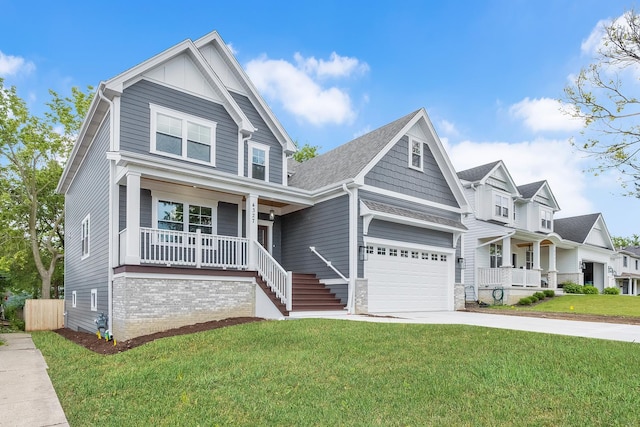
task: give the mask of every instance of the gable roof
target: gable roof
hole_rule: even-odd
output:
[[[599,213],[564,218],[554,219],[554,232],[561,236],[564,239],[580,243],[584,243],[597,220],[601,217],[600,213]]]
[[[518,190],[524,199],[530,199],[534,197],[543,186],[547,182],[543,180],[544,181],[540,181],[532,183],[521,185],[517,187]]]
[[[560,209],[559,205],[547,181],[545,180],[535,182],[518,186],[517,189],[520,193],[523,199],[531,200],[542,192],[546,188],[547,192],[549,196],[549,204],[544,204],[551,208],[555,211],[559,211]]]
[[[312,158],[302,163],[294,164],[292,169],[293,173],[288,182],[289,186],[310,190],[318,189],[328,185],[353,179],[370,164],[379,153],[421,110],[417,110],[405,116],[353,140],[317,157]]]
[[[631,254],[635,256],[640,257],[640,246],[628,246],[620,249],[621,252],[625,252]]]
[[[458,172],[457,173],[458,177],[463,180],[471,182],[479,182],[495,169],[496,166],[503,161],[499,160],[494,162],[472,168]]]

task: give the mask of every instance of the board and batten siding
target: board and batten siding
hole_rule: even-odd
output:
[[[71,329],[92,332],[96,330],[95,320],[100,313],[108,314],[108,288],[109,244],[108,238],[109,226],[109,162],[106,157],[106,153],[109,149],[109,116],[107,115],[96,135],[73,181],[65,195],[65,299],[66,311],[65,326]],[[82,260],[81,247],[81,224],[88,214],[90,216],[89,229],[90,229],[89,256]],[[97,288],[97,311],[91,311],[91,291]],[[77,295],[76,308],[72,307],[72,291]]]
[[[150,104],[160,105],[166,108],[206,119],[216,123],[215,150],[215,169],[238,175],[238,127],[223,105],[177,90],[145,80],[142,80],[124,90],[121,100],[120,150],[144,154],[150,154]],[[181,161],[187,164],[192,163],[187,160],[171,159],[175,161]],[[162,157],[159,153],[151,155]]]
[[[450,188],[428,145],[423,143],[423,172],[409,168],[409,142],[408,137],[404,135],[365,176],[365,184],[438,203],[454,207],[459,207],[455,197]]]
[[[252,103],[247,96],[245,96],[232,91],[230,93],[234,99],[251,122],[258,130],[252,134],[250,141],[265,145],[269,147],[269,182],[282,184],[282,176],[283,164],[282,147]],[[251,165],[251,161],[248,151],[248,144],[245,143],[244,147],[245,171],[244,176],[248,176],[248,172]]]
[[[319,253],[329,261],[345,276],[349,277],[349,197],[345,195],[322,202],[308,208],[286,215],[282,217],[282,265],[286,270],[301,273],[314,273],[321,279],[336,279],[340,277],[308,248],[314,246]]]

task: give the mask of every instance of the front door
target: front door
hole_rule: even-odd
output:
[[[263,246],[267,251],[267,252],[271,253],[269,241],[269,227],[264,225],[258,225],[258,241],[262,247]]]

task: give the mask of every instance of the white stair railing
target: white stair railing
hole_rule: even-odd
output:
[[[287,311],[291,311],[292,307],[292,273],[285,270],[268,252],[265,248],[256,241],[252,241],[256,248],[256,266],[258,272],[270,288],[285,306]]]
[[[315,247],[312,246],[308,248],[316,255],[330,268],[341,278],[346,282],[348,283],[349,279],[342,274],[338,269],[333,266],[331,261],[326,260],[319,252],[318,253]]]

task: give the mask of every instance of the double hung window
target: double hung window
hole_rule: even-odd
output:
[[[541,209],[540,212],[541,223],[541,227],[546,230],[551,230],[552,226],[552,215],[551,211],[545,209]]]
[[[83,259],[89,256],[90,240],[90,217],[88,214],[82,222],[81,229],[81,256]]]
[[[509,197],[499,194],[494,194],[494,216],[501,218],[509,219],[510,199]]]
[[[211,207],[195,205],[163,200],[158,200],[157,209],[157,225],[159,229],[177,231],[184,231],[195,232],[198,228],[204,234],[212,234],[213,230],[213,211]],[[188,215],[185,215],[185,206],[188,213]]]
[[[503,255],[502,252],[502,244],[489,244],[490,262],[490,268],[496,268],[501,267],[503,263],[502,260]]]
[[[409,167],[418,170],[423,171],[423,147],[424,143],[421,141],[410,136],[409,140],[410,152],[409,163]]]
[[[152,104],[150,107],[151,111],[151,151],[156,153],[206,164],[215,164],[215,135],[216,123],[205,119],[192,116]]]
[[[265,145],[253,142],[249,142],[249,154],[250,160],[249,177],[252,178],[269,182],[269,147]]]

